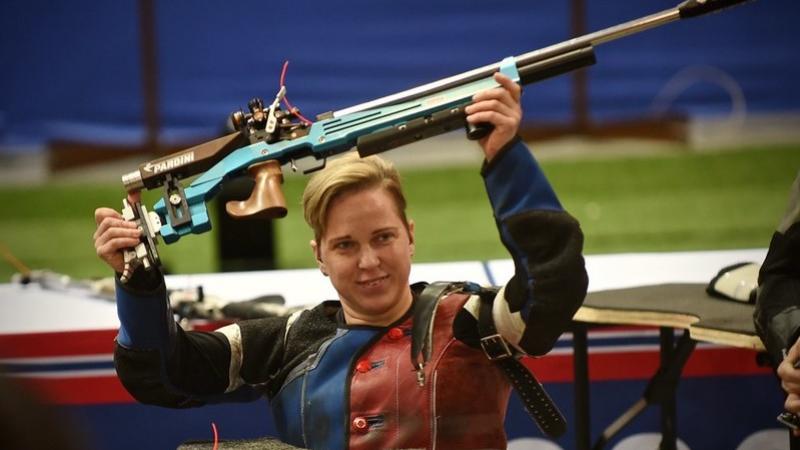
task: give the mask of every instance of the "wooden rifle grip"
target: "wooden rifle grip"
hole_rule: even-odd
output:
[[[248,173],[255,179],[255,185],[248,199],[241,201],[230,201],[226,203],[226,211],[232,217],[237,219],[250,218],[273,219],[285,217],[287,213],[285,198],[281,186],[283,179],[280,165],[275,159],[255,164],[248,168]]]

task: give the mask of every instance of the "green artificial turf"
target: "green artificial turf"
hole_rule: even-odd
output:
[[[547,160],[541,163],[565,207],[580,220],[585,234],[585,253],[602,253],[640,251],[667,251],[766,247],[786,203],[789,187],[800,169],[800,145],[771,148],[731,150],[704,154],[680,152],[664,156],[627,157],[575,160]],[[51,184],[35,187],[0,187],[0,242],[29,268],[55,270],[78,278],[108,276],[108,269],[96,258],[92,244],[94,208],[103,205],[119,208],[123,192],[120,185]],[[403,171],[410,216],[417,222],[416,262],[495,259],[508,257],[498,239],[477,167]],[[299,203],[305,177],[287,177],[285,190],[290,210],[288,217],[277,222],[275,235],[280,268],[312,267],[314,262],[307,244],[312,235],[304,223]],[[181,273],[218,271],[214,231],[200,235],[183,237],[176,245],[160,245],[162,256],[171,271]],[[4,260],[0,262],[0,282],[6,282],[16,268]],[[145,197],[149,205],[157,199],[158,192],[149,192]]]

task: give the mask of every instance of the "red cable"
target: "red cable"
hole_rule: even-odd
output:
[[[287,72],[289,62],[290,61],[286,60],[283,65],[280,77],[279,87],[283,87],[284,86],[285,76]]]
[[[296,115],[300,120],[304,122],[308,125],[312,125],[312,122],[301,114],[300,115],[299,109],[294,108],[289,101],[287,96],[284,94],[283,100],[288,110]],[[282,88],[285,86],[284,82],[288,67],[289,62],[290,61],[286,60],[283,65],[280,78],[280,82],[279,87]]]
[[[211,422],[211,426],[213,433],[213,449],[211,450],[217,450],[218,448],[218,431],[216,426],[214,422]]]

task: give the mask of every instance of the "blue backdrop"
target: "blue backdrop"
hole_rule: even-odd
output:
[[[356,104],[567,39],[569,35],[569,2],[562,0],[513,1],[417,0],[386,2],[371,0],[286,2],[179,0],[156,2],[156,30],[161,138],[165,143],[203,139],[219,133],[230,111],[244,107],[251,96],[274,97],[283,60],[291,60],[288,77],[289,97],[308,117]],[[0,149],[64,139],[131,144],[143,143],[144,126],[137,1],[87,1],[5,0],[0,7],[0,55],[3,67],[0,88]],[[696,115],[725,115],[731,111],[732,97],[742,93],[748,112],[783,112],[800,110],[800,63],[798,55],[800,5],[795,0],[757,0],[724,13],[683,21],[600,46],[597,50],[598,64],[589,70],[591,117],[598,120],[639,117],[653,113],[653,104],[672,79],[674,101],[664,101],[670,110]],[[569,121],[571,117],[569,76],[527,87],[524,103],[527,121]],[[674,0],[625,1],[621,0],[586,0],[589,32],[675,6]]]

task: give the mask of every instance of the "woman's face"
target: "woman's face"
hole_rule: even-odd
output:
[[[412,221],[406,227],[398,212],[393,198],[384,188],[377,187],[340,194],[329,206],[325,232],[318,242],[311,242],[322,271],[329,276],[334,287],[338,292],[348,324],[388,325],[401,317],[410,307],[412,300],[409,284],[409,275],[414,246]]]

